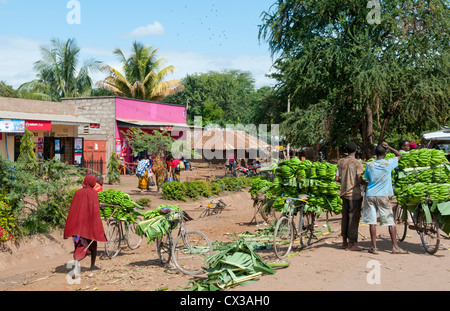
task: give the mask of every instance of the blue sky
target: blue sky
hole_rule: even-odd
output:
[[[71,0],[0,0],[0,80],[15,87],[34,78],[33,63],[40,59],[39,46],[48,45],[51,38],[57,38],[63,40],[73,37],[81,48],[81,60],[93,57],[118,69],[121,68],[111,51],[119,47],[127,56],[134,40],[159,49],[159,58],[167,58],[167,65],[173,65],[178,69],[169,79],[180,79],[189,74],[206,72],[210,70],[237,69],[251,72],[255,80],[256,88],[274,83],[264,76],[271,71],[272,60],[267,43],[258,40],[258,26],[261,22],[261,12],[269,10],[275,0],[230,0],[226,1],[208,0],[177,0],[173,1],[137,0],[123,1],[109,0],[77,0],[80,5],[80,24],[69,24],[67,17],[72,17],[74,7],[67,7]],[[95,74],[94,81],[104,78],[101,74]]]

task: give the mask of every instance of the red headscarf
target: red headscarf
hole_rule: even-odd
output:
[[[83,188],[75,192],[70,208],[65,227],[64,234],[64,239],[74,236],[79,236],[96,241],[105,242],[107,241],[104,231],[100,215],[100,209],[98,197],[98,193],[93,188],[96,183],[96,177],[92,175],[87,175],[84,180]]]

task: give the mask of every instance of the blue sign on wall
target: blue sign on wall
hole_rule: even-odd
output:
[[[25,120],[16,120],[0,119],[0,132],[11,133],[21,133],[25,132]]]

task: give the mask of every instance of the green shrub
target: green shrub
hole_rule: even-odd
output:
[[[162,190],[163,198],[167,200],[179,200],[186,201],[185,192],[185,183],[175,182],[168,182],[163,184],[161,190]]]
[[[185,190],[185,194],[186,196],[195,200],[197,199],[200,194],[199,190],[195,182],[184,182]]]
[[[13,213],[12,208],[7,205],[7,198],[3,195],[0,194],[0,242],[4,242],[14,238],[14,234],[16,234],[17,220]]]
[[[152,200],[148,198],[141,198],[137,200],[136,199],[136,203],[141,206],[144,207],[150,207]]]
[[[193,183],[200,195],[204,197],[208,197],[212,195],[211,189],[210,188],[208,184],[204,181],[198,180],[199,181],[194,181]]]
[[[209,189],[211,193],[211,195],[216,195],[214,196],[220,195],[220,194],[223,190],[220,184],[216,182],[212,182],[209,186]]]
[[[117,154],[113,152],[110,157],[107,167],[108,172],[107,173],[108,182],[109,184],[120,183],[120,163],[118,159]]]

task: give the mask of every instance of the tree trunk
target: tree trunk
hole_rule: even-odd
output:
[[[378,141],[378,144],[381,144],[384,140],[390,121],[391,117],[393,116],[400,104],[401,103],[397,102],[390,106],[389,106],[387,111],[385,115],[384,116],[383,124],[381,125],[380,134]]]
[[[362,153],[365,159],[366,159],[370,158],[373,154],[374,149],[373,134],[373,112],[370,106],[367,103],[366,109],[366,113],[361,124],[360,131],[362,139]]]

